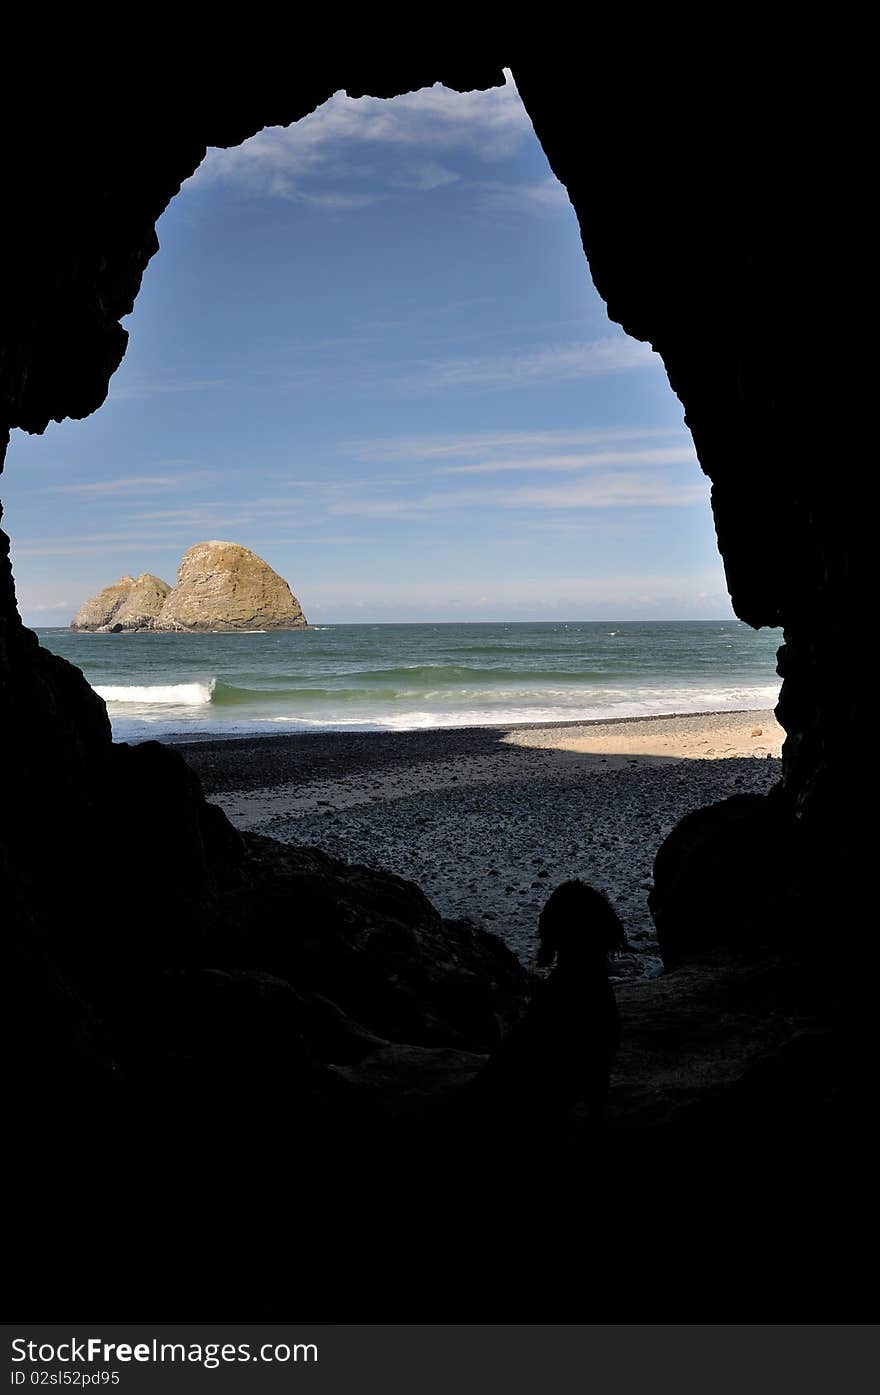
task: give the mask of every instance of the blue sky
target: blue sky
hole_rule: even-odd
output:
[[[2,486],[22,614],[32,624],[65,624],[84,598],[125,572],[153,571],[171,582],[184,549],[207,538],[232,539],[253,548],[287,578],[315,621],[730,617],[708,502],[708,489],[660,359],[610,323],[590,280],[573,211],[549,168],[512,84],[486,93],[457,94],[438,87],[391,100],[335,98],[293,128],[267,130],[234,151],[212,151],[159,222],[161,249],[148,268],[135,312],[125,323],[132,338],[103,409],[86,421],[52,425],[42,438],[15,433]]]

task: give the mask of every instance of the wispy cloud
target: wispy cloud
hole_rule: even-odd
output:
[[[70,535],[62,541],[55,539],[38,539],[22,544],[17,544],[14,549],[15,558],[81,557],[119,553],[140,548],[149,548],[157,551],[174,544],[165,543],[153,533],[120,531],[98,534]]]
[[[538,210],[572,209],[566,187],[552,174],[545,179],[534,183],[521,183],[484,182],[481,190],[482,200],[487,208],[503,211],[532,213]]]
[[[354,441],[350,446],[351,453],[361,459],[426,459],[483,454],[496,450],[510,451],[515,450],[553,449],[572,446],[591,446],[605,443],[658,439],[687,435],[682,427],[628,427],[593,427],[548,430],[490,431],[442,436],[403,436]]]
[[[399,387],[418,390],[441,390],[473,387],[483,389],[491,388],[512,389],[641,368],[662,362],[650,346],[623,336],[609,336],[592,342],[547,347],[532,353],[440,361],[428,364],[399,380]]]
[[[209,526],[218,518],[241,518],[244,512],[233,501],[216,504],[199,504],[178,508],[142,512],[137,515],[139,521],[167,523],[177,523],[187,526]]]
[[[680,483],[659,477],[655,474],[627,474],[593,476],[570,484],[523,488],[509,492],[504,501],[507,507],[554,509],[659,507],[666,508],[705,504],[708,496],[708,482]]]
[[[204,472],[199,474],[150,476],[133,476],[104,480],[54,486],[51,492],[85,496],[133,496],[160,493],[190,485],[195,481],[204,482],[209,472]]]
[[[188,184],[227,183],[245,195],[317,202],[323,197],[315,182],[376,179],[376,170],[364,162],[363,153],[371,148],[394,151],[396,159],[389,183],[427,192],[459,178],[443,159],[463,152],[489,165],[511,157],[534,132],[509,74],[505,85],[482,92],[459,93],[437,85],[387,100],[369,96],[352,98],[340,91],[315,111],[288,128],[269,127],[234,149],[212,149]],[[375,188],[360,199],[378,197]],[[347,192],[336,197],[359,197]]]
[[[661,507],[668,508],[705,504],[708,492],[708,481],[678,482],[653,472],[590,475],[587,479],[564,484],[488,490],[460,490],[431,493],[414,498],[355,495],[338,492],[324,499],[325,510],[331,515],[407,519],[430,518],[442,512],[462,510],[474,512],[504,509],[555,510]]]
[[[421,191],[427,191],[446,186],[459,180],[459,174],[434,161],[426,161],[417,165],[412,165],[398,172],[393,181],[401,187]]]
[[[378,201],[380,195],[363,193],[336,191],[310,192],[301,192],[299,196],[303,201],[315,207],[338,211],[346,211],[362,209]]]
[[[604,467],[666,466],[671,464],[696,463],[694,448],[685,446],[636,450],[612,450],[585,452],[574,454],[550,454],[484,461],[476,464],[443,466],[436,470],[436,474],[455,475],[474,475],[494,473],[532,471],[543,472],[567,472]]]
[[[199,531],[223,528],[232,530],[253,522],[264,524],[279,521],[301,520],[303,516],[303,505],[301,497],[291,494],[261,497],[246,501],[233,499],[215,503],[196,503],[179,507],[142,511],[135,516],[135,521],[153,526],[158,530],[183,528]],[[291,490],[301,487],[312,500],[331,499],[349,486],[332,483],[291,481]]]

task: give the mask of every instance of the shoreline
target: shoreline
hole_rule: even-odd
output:
[[[285,742],[301,738],[336,739],[388,737],[392,738],[456,736],[474,733],[523,732],[577,728],[617,727],[696,719],[756,718],[777,725],[772,708],[747,708],[743,709],[722,709],[631,715],[620,717],[582,718],[513,723],[508,722],[405,728],[308,728],[280,732],[263,730],[225,735],[213,732],[199,736],[185,730],[161,732],[155,739],[177,746],[192,746],[240,744],[256,742]]]
[[[422,729],[408,732],[304,733],[174,743],[200,778],[208,798],[222,807],[236,827],[294,843],[319,847],[334,856],[390,871],[417,883],[447,918],[466,918],[499,935],[526,963],[532,960],[537,916],[549,892],[564,879],[581,877],[607,892],[624,922],[633,951],[617,965],[621,978],[655,974],[661,966],[647,903],[656,848],[685,813],[737,793],[766,793],[779,778],[782,732],[770,711],[753,710],[520,726]]]

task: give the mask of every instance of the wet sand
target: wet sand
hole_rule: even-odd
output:
[[[382,868],[418,882],[445,916],[466,917],[501,936],[523,958],[531,962],[538,914],[551,889],[566,878],[581,876],[606,892],[621,915],[634,951],[618,964],[623,977],[657,972],[659,963],[647,901],[656,846],[686,812],[739,792],[766,792],[779,779],[782,732],[771,712],[732,712],[542,726],[475,728],[368,734],[318,733],[180,744],[207,792],[238,827],[299,844],[318,846],[336,856]]]

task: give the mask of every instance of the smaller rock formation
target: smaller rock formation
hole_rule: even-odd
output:
[[[71,629],[92,632],[154,631],[189,632],[235,631],[308,628],[300,605],[286,581],[250,549],[231,542],[208,541],[193,546],[183,555],[174,589],[153,574],[142,574],[136,578],[126,575],[84,603],[71,623]]]
[[[165,582],[152,574],[144,573],[135,578],[125,575],[83,604],[71,623],[71,629],[104,632],[116,632],[152,629],[172,588]]]

